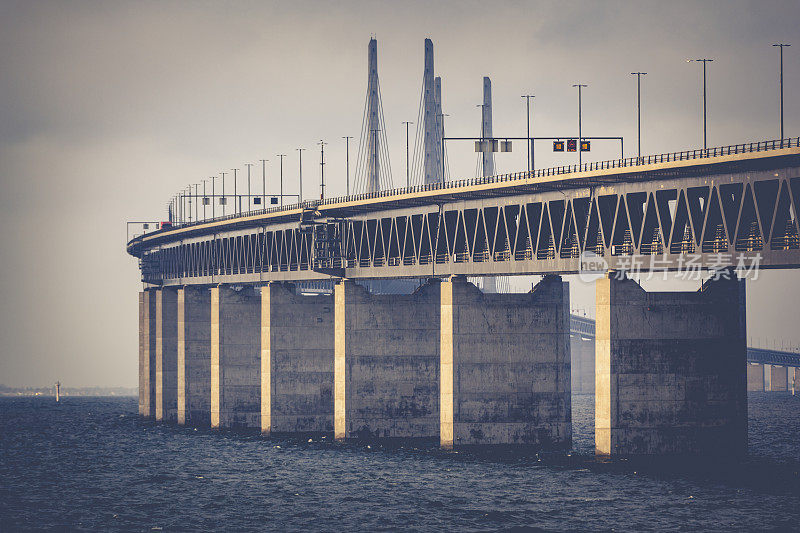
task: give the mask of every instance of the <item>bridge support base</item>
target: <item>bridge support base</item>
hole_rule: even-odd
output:
[[[770,378],[769,380],[770,386],[768,390],[776,392],[785,392],[789,390],[789,383],[788,366],[769,365],[770,369]]]
[[[568,449],[571,445],[570,348],[569,288],[559,276],[547,276],[528,294],[484,294],[476,287],[459,276],[442,283],[441,314],[441,336],[440,445],[445,448],[461,445],[521,445],[550,449]]]
[[[334,434],[336,439],[355,438],[387,438],[436,437],[439,429],[438,386],[440,290],[438,281],[432,280],[411,295],[374,295],[352,281],[341,281],[335,288]]]
[[[612,272],[607,279],[597,280],[595,436],[597,455],[686,454],[740,455],[745,453],[747,445],[745,293],[744,282],[734,278],[706,282],[697,293],[647,293],[631,279],[616,280]]]
[[[765,374],[765,366],[760,363],[747,363],[747,388],[748,392],[763,392],[765,389],[764,372]]]
[[[178,290],[177,298],[178,334],[177,388],[178,424],[183,425],[190,423],[194,425],[205,426],[210,425],[210,374],[211,368],[210,348],[211,300],[210,291],[206,288],[186,287]]]
[[[211,428],[260,428],[260,296],[253,287],[236,288],[222,285],[211,289],[210,346],[210,388]]]
[[[177,290],[172,288],[155,289],[156,309],[156,355],[155,359],[156,371],[156,386],[155,421],[177,421],[177,342],[178,338],[177,317]]]
[[[152,290],[146,290],[139,293],[139,414],[144,417],[155,417],[155,400],[156,368],[155,364],[156,344],[156,314],[155,305],[156,299]]]
[[[334,333],[333,296],[308,296],[296,295],[292,285],[272,282],[261,288],[261,433],[267,435],[274,433],[333,433]]]

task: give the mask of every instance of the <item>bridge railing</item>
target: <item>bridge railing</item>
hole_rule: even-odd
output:
[[[188,227],[214,221],[220,221],[285,211],[313,208],[320,206],[430,191],[452,189],[470,186],[536,178],[541,178],[590,171],[640,166],[678,161],[693,160],[744,153],[768,151],[794,147],[800,147],[800,137],[738,144],[733,145],[660,154],[570,165],[484,177],[410,186],[347,196],[341,196],[318,200],[309,200],[288,205],[225,215],[198,221],[178,223],[175,227]]]

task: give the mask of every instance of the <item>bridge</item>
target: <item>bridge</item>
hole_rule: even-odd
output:
[[[760,268],[797,268],[800,264],[797,215],[800,205],[800,139],[784,139],[446,182],[310,202],[192,222],[185,221],[131,238],[127,251],[140,260],[144,289],[140,295],[140,413],[163,421],[258,429],[264,433],[332,433],[335,438],[437,438],[443,447],[507,444],[563,450],[571,445],[570,385],[571,377],[569,291],[559,274],[597,272],[597,321],[593,328],[597,454],[744,454],[747,434],[747,361],[744,275]],[[717,272],[696,292],[646,292],[624,273],[688,270]],[[542,274],[544,278],[528,294],[488,294],[468,282],[467,276]],[[375,294],[353,281],[412,278],[425,282],[411,294]],[[303,296],[292,283],[334,282],[333,295]],[[579,333],[589,335],[590,324],[578,320]]]
[[[584,252],[601,258],[613,270],[677,270],[685,267],[704,269],[757,264],[761,268],[796,268],[800,263],[797,217],[800,195],[798,138],[594,163],[428,185],[315,201],[190,223],[136,237],[128,243],[128,252],[140,258],[144,283],[170,285],[316,280],[337,277],[353,279],[576,273],[586,268]]]

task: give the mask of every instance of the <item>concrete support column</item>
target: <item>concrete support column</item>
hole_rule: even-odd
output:
[[[764,372],[764,365],[759,363],[749,363],[747,366],[747,390],[755,392],[763,392],[765,383]]]
[[[261,397],[260,392],[260,309],[261,303],[260,294],[252,287],[234,287],[222,285],[211,289],[210,351],[211,428],[260,428]]]
[[[172,288],[164,288],[155,291],[156,307],[156,354],[155,358],[156,372],[156,383],[155,420],[160,421],[177,421],[177,344],[178,336],[177,313],[177,290]]]
[[[139,415],[146,417],[155,417],[155,401],[156,367],[155,363],[156,345],[156,321],[155,298],[152,290],[146,290],[139,293]]]
[[[308,296],[296,295],[292,284],[270,283],[261,289],[261,432],[266,435],[273,433],[333,433],[334,339],[333,296]]]
[[[646,292],[632,280],[615,278],[612,272],[607,278],[597,281],[596,365],[595,430],[597,455],[676,454],[745,454],[747,446],[745,283],[735,278],[707,281],[697,293],[665,292]]]
[[[459,445],[515,444],[550,449],[569,449],[571,444],[570,323],[568,285],[558,276],[547,276],[528,294],[485,294],[463,278],[454,278],[441,284],[441,325],[440,444],[444,449]]]
[[[210,331],[211,321],[211,298],[209,289],[205,288],[186,287],[178,290],[177,296],[178,336],[177,348],[178,367],[177,380],[178,384],[177,411],[178,424],[184,425],[188,423],[207,426],[210,424],[210,378],[211,364],[210,353],[211,335]]]
[[[335,286],[334,434],[336,439],[385,437],[394,438],[424,437],[435,438],[439,431],[438,387],[440,290],[438,281],[432,280],[410,295],[374,295],[352,281],[343,281]]]
[[[788,371],[788,367],[785,366],[771,365],[770,382],[770,391],[781,392],[785,392],[789,389],[788,385],[789,381]]]

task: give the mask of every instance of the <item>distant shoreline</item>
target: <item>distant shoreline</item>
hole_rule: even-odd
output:
[[[138,389],[134,387],[66,387],[62,386],[60,392],[61,397],[136,397],[138,394]],[[0,385],[0,397],[55,397],[55,387],[11,387]]]

